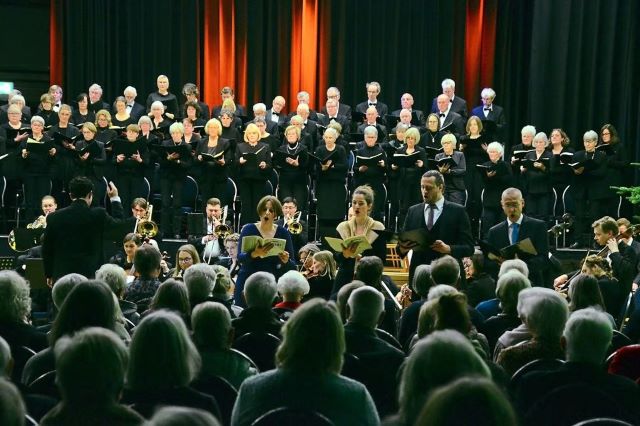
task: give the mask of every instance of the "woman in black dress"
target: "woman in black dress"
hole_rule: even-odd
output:
[[[147,110],[150,111],[152,106],[155,102],[160,102],[163,106],[163,111],[170,120],[175,120],[178,115],[178,104],[176,96],[169,92],[169,81],[166,75],[160,75],[157,79],[157,86],[158,90],[148,95],[146,103]]]
[[[527,215],[544,221],[548,221],[552,208],[553,198],[550,175],[550,161],[552,156],[551,152],[546,149],[548,145],[548,140],[545,132],[540,132],[535,135],[532,145],[535,149],[527,154],[521,166],[521,170],[524,176],[527,190],[525,194],[526,208]]]
[[[197,102],[191,101],[187,101],[184,106],[184,117],[188,119],[192,122],[194,126],[204,126],[208,120],[205,118],[203,118],[202,112]]]
[[[323,136],[324,143],[316,149],[315,156],[323,160],[317,169],[317,178],[315,192],[317,201],[316,208],[318,223],[318,237],[331,236],[337,236],[335,228],[345,217],[347,195],[346,182],[348,165],[347,164],[347,155],[344,147],[336,144],[338,133],[334,128],[327,128]]]
[[[631,183],[632,179],[628,176],[629,166],[628,154],[626,148],[620,141],[617,130],[612,124],[606,124],[602,126],[600,133],[600,143],[596,149],[604,151],[606,155],[606,168],[607,186],[626,186]],[[608,199],[603,202],[608,206],[606,214],[615,217],[619,216],[617,211],[619,200],[618,195],[612,190]]]
[[[222,130],[222,126],[219,120],[214,118],[208,121],[205,126],[206,137],[201,139],[198,144],[196,150],[196,164],[199,171],[199,178],[200,190],[202,193],[202,199],[204,203],[212,197],[218,198],[221,202],[221,206],[232,206],[233,201],[227,189],[227,184],[233,162],[233,158],[235,153],[231,148],[228,140],[221,137]]]
[[[408,208],[422,201],[422,195],[420,189],[420,183],[421,177],[427,166],[427,158],[425,150],[417,145],[420,140],[420,134],[417,128],[410,128],[405,132],[404,139],[404,145],[398,149],[391,160],[391,169],[397,171],[399,175],[398,179],[399,211],[398,224],[403,227]]]
[[[261,133],[261,142],[266,144],[269,146],[272,153],[276,151],[281,145],[280,139],[275,135],[267,132],[267,125],[266,121],[264,117],[256,117],[253,121],[258,127]]]
[[[39,106],[36,114],[45,120],[44,128],[47,129],[54,125],[58,123],[58,114],[53,110],[54,100],[53,96],[47,93],[46,93],[41,96]]]
[[[222,130],[221,137],[230,141],[231,145],[231,149],[235,150],[238,144],[242,143],[243,139],[238,128],[234,125],[235,121],[235,113],[231,110],[223,108],[220,113],[220,117],[219,119],[222,125]]]
[[[115,113],[112,118],[113,125],[119,127],[126,128],[126,126],[134,122],[132,118],[127,110],[126,103],[126,99],[122,96],[118,96],[114,102],[114,109]]]
[[[437,165],[437,168],[443,176],[445,181],[444,198],[448,201],[463,205],[465,200],[465,181],[464,179],[467,174],[467,167],[465,155],[460,151],[456,151],[456,137],[452,134],[445,134],[440,141],[443,148],[443,152],[436,155],[435,162],[449,157],[453,160],[454,164],[447,164]]]
[[[257,222],[258,218],[256,207],[261,198],[268,194],[266,184],[271,167],[271,152],[268,146],[260,141],[260,131],[255,124],[249,123],[244,134],[244,142],[237,145],[235,152],[235,161],[237,165],[237,172],[240,196],[241,198],[241,211],[240,224],[243,225],[250,222]],[[224,109],[222,115],[225,115]]]
[[[281,202],[286,198],[290,197],[296,200],[301,212],[307,211],[308,188],[307,184],[308,176],[307,168],[308,160],[308,154],[307,147],[300,142],[301,131],[297,126],[289,125],[285,131],[285,143],[274,152],[274,166],[278,169],[280,174],[278,188],[278,197]]]
[[[501,159],[504,151],[502,145],[497,142],[493,142],[488,145],[487,152],[490,160],[475,167],[479,168],[484,180],[484,194],[482,202],[482,235],[486,236],[489,229],[504,219],[504,215],[501,205],[501,200],[502,192],[511,185],[511,171],[509,165]]]
[[[116,139],[118,137],[118,133],[114,130],[110,128],[112,126],[111,115],[109,111],[103,109],[96,112],[96,120],[95,124],[97,129],[96,139],[104,143],[105,145],[109,142]]]
[[[565,190],[570,183],[573,175],[571,167],[565,162],[561,161],[561,154],[566,153],[573,154],[574,150],[570,146],[570,140],[566,133],[560,127],[552,130],[550,137],[550,150],[551,155],[550,166],[550,178],[552,187],[555,191],[557,198],[556,209],[554,213],[555,217],[560,217],[567,208],[567,205],[563,210],[563,195]],[[573,206],[571,206],[571,212],[574,213]]]
[[[369,126],[364,129],[364,136],[365,146],[355,151],[356,159],[354,170],[354,180],[355,186],[369,185],[378,196],[376,197],[372,212],[372,217],[376,219],[382,218],[386,201],[384,185],[386,175],[387,159],[386,154],[378,142],[378,131],[376,127]]]
[[[477,226],[477,222],[480,216],[482,207],[480,197],[482,190],[483,179],[476,165],[486,163],[489,159],[487,152],[488,143],[491,142],[485,135],[481,119],[476,116],[471,116],[467,122],[466,127],[466,134],[460,137],[460,152],[464,153],[467,168],[467,172],[464,176],[464,183],[467,190],[468,196],[466,207],[468,213],[472,224]]]
[[[52,193],[56,199],[59,199],[65,202],[67,197],[63,193],[63,189],[68,188],[68,184],[74,175],[75,161],[77,154],[75,150],[74,140],[80,136],[80,132],[77,127],[71,124],[72,111],[70,106],[66,104],[62,104],[58,111],[58,123],[52,126],[47,133],[48,137],[58,143],[58,149],[56,160],[52,166]]]
[[[140,132],[139,125],[131,124],[126,127],[126,143],[117,142],[120,146],[114,148],[112,160],[115,165],[115,179],[122,201],[123,206],[129,206],[136,197],[146,198],[146,186],[144,180],[145,171],[148,166],[149,160],[149,153],[147,144],[144,139],[139,137]]]
[[[88,108],[89,102],[88,95],[85,93],[81,93],[76,97],[77,109],[73,110],[72,118],[72,122],[77,126],[78,126],[86,122],[95,122],[95,113]]]
[[[95,139],[97,131],[94,123],[89,122],[82,124],[81,131],[81,136],[74,142],[74,176],[84,176],[88,178],[93,182],[94,190],[94,194],[92,206],[97,206],[103,203],[106,189],[103,180],[106,157],[103,143]],[[118,183],[119,193],[121,197],[123,191]]]
[[[22,122],[22,113],[19,106],[14,104],[9,106],[7,111],[8,121],[0,126],[0,155],[8,154],[0,163],[3,175],[7,180],[8,193],[15,193],[14,189],[19,185],[19,180],[22,176],[22,162],[20,159],[20,153],[19,148],[20,144],[28,139],[30,135],[30,127]]]

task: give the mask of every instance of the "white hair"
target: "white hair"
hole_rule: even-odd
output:
[[[266,105],[263,103],[257,103],[253,105],[253,110],[254,112],[259,111],[266,111]]]
[[[504,261],[501,265],[499,270],[498,277],[502,276],[505,273],[509,271],[514,269],[520,272],[527,277],[529,276],[529,270],[527,264],[523,260],[519,259],[509,259]]]
[[[381,313],[384,312],[384,296],[379,291],[372,287],[368,286],[364,286],[353,291],[348,298],[349,314],[348,320],[371,328],[375,328],[380,318]]]
[[[259,271],[248,277],[245,282],[244,293],[245,300],[248,307],[262,307],[271,306],[277,292],[275,277],[271,273]]]
[[[377,137],[378,135],[378,131],[376,127],[374,126],[368,126],[364,129],[363,134],[366,135],[373,135]]]
[[[118,265],[106,263],[102,265],[96,272],[95,276],[97,280],[101,280],[108,284],[114,294],[118,297],[122,296],[126,287],[127,275],[124,269]]]
[[[63,303],[68,295],[75,286],[81,282],[87,281],[86,277],[80,274],[76,273],[70,273],[59,278],[54,284],[52,288],[52,299],[54,304],[56,308],[60,309]]]
[[[598,139],[598,135],[595,131],[591,130],[588,131],[583,134],[583,141],[597,141]]]
[[[487,151],[492,150],[494,150],[500,153],[500,155],[502,155],[504,151],[504,149],[501,143],[494,141],[489,144],[487,148]]]
[[[453,294],[457,294],[458,290],[453,286],[444,284],[440,284],[430,288],[428,293],[427,300],[433,300],[438,298],[444,295]]]
[[[536,132],[536,128],[534,126],[530,125],[525,125],[521,130],[521,134],[522,136],[526,135],[535,136]]]
[[[566,341],[566,357],[567,361],[588,363],[600,366],[606,355],[607,350],[610,345],[613,334],[612,324],[606,314],[594,308],[590,307],[573,312],[566,323],[563,336]]]
[[[568,304],[564,298],[558,293],[551,289],[538,287],[524,289],[519,293],[517,309],[519,317],[521,318],[533,335],[549,339],[559,339],[561,335],[569,314]]]
[[[9,270],[0,271],[0,322],[23,323],[27,318],[30,312],[31,308],[30,290],[27,281],[16,272]]]
[[[291,270],[287,272],[280,277],[277,282],[277,290],[280,295],[291,294],[299,294],[304,295],[308,294],[310,287],[308,282],[306,278],[300,272]]]
[[[455,81],[449,78],[445,79],[444,79],[441,84],[443,90],[447,88],[450,88],[455,89]]]
[[[212,266],[205,263],[199,263],[188,268],[184,273],[183,280],[188,292],[189,298],[192,304],[192,307],[195,306],[194,302],[202,301],[208,298],[211,294],[216,282],[217,275],[215,270]]]
[[[100,92],[102,95],[103,91],[103,90],[101,86],[96,83],[94,83],[89,87],[89,91],[93,91],[92,90],[96,91],[96,90]]]
[[[481,92],[481,97],[490,97],[491,99],[495,99],[496,95],[496,92],[491,88],[484,88]]]
[[[125,94],[128,92],[130,92],[135,98],[137,95],[137,91],[135,87],[131,86],[128,86],[124,89],[123,94]]]
[[[548,137],[547,137],[546,133],[542,132],[538,132],[534,137],[533,140],[534,142],[539,140],[543,140],[544,142],[544,146],[547,147],[549,143]]]

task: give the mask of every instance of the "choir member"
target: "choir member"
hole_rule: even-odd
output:
[[[502,192],[507,188],[511,186],[511,171],[509,165],[502,160],[503,152],[503,148],[501,144],[497,142],[492,142],[488,145],[487,152],[489,157],[489,161],[477,166],[479,168],[484,180],[484,191],[482,203],[482,235],[486,235],[490,228],[504,219],[504,215],[501,205],[501,200]]]
[[[112,124],[111,119],[111,115],[109,111],[105,109],[99,110],[96,114],[96,119],[95,123],[97,131],[96,139],[106,144],[111,141],[117,138],[118,134],[115,130],[111,129]]]
[[[378,130],[374,126],[369,126],[364,129],[364,136],[365,146],[355,151],[356,159],[356,163],[354,169],[354,180],[356,186],[369,185],[378,196],[376,199],[376,203],[373,207],[372,215],[375,219],[382,217],[384,211],[385,197],[384,183],[386,175],[386,170],[387,158],[385,153],[378,141]]]
[[[302,206],[301,210],[306,211],[309,188],[307,184],[308,178],[307,166],[308,162],[308,148],[301,143],[301,132],[299,128],[290,124],[285,131],[285,143],[274,152],[274,165],[279,171],[278,197],[281,202],[286,198],[290,197],[296,199],[300,206]]]
[[[13,186],[21,176],[22,173],[19,148],[20,144],[28,139],[30,130],[29,125],[25,125],[22,121],[22,113],[20,107],[15,104],[11,104],[7,110],[8,122],[0,125],[0,155],[8,155],[0,164],[2,167],[2,173],[9,183]]]
[[[209,107],[206,103],[199,101],[199,90],[197,86],[193,83],[186,83],[183,87],[182,92],[183,96],[187,99],[181,110],[182,116],[183,118],[188,116],[187,111],[188,105],[186,104],[195,103],[197,106],[198,112],[198,116],[203,122],[202,126],[209,119],[210,115],[209,111]]]
[[[130,124],[134,124],[134,120],[131,116],[127,108],[127,104],[126,100],[124,96],[118,96],[114,102],[114,106],[113,110],[115,112],[112,118],[112,122],[114,126],[125,128]]]
[[[469,118],[466,125],[466,134],[460,138],[460,151],[464,153],[467,168],[467,172],[464,176],[464,183],[467,190],[468,197],[466,207],[473,226],[477,224],[482,209],[480,197],[482,191],[483,179],[479,170],[476,165],[486,163],[489,159],[487,153],[487,149],[488,145],[491,141],[486,133],[480,118],[474,115]]]
[[[178,105],[176,96],[169,92],[169,81],[167,76],[163,75],[159,75],[157,79],[157,91],[150,93],[147,98],[146,105],[148,111],[150,111],[153,103],[158,101],[162,103],[164,108],[164,112],[169,119],[174,120],[178,117]]]
[[[102,100],[103,90],[101,86],[95,83],[90,86],[88,91],[89,93],[89,109],[95,113],[101,110],[109,110],[109,104]]]
[[[557,195],[556,212],[553,214],[559,217],[563,215],[562,204],[562,198],[565,190],[570,183],[573,175],[573,171],[567,163],[560,160],[563,153],[569,154],[573,154],[574,150],[570,146],[570,139],[563,129],[557,128],[552,130],[550,140],[551,144],[550,149],[551,156],[550,173],[551,184]]]
[[[45,123],[44,126],[45,130],[58,123],[58,115],[53,109],[54,98],[51,94],[46,93],[41,96],[39,106],[36,115],[37,115],[44,119]]]
[[[43,197],[50,194],[51,186],[51,180],[50,169],[56,154],[56,149],[53,145],[50,138],[43,132],[45,123],[44,119],[37,115],[32,117],[31,122],[31,135],[28,139],[21,142],[19,149],[21,154],[24,179],[24,192],[26,208],[26,216],[27,222],[32,222],[39,214],[40,202]]]
[[[74,170],[73,177],[78,176],[84,176],[88,178],[93,182],[94,194],[92,206],[96,206],[100,204],[104,201],[105,194],[104,175],[104,168],[106,160],[106,155],[103,143],[95,139],[97,132],[95,125],[90,122],[82,124],[81,131],[81,135],[74,143],[74,150],[70,151],[73,155],[74,165]],[[119,195],[122,197],[124,193],[123,188],[118,181]]]
[[[420,183],[421,177],[427,166],[427,158],[425,150],[417,145],[420,140],[420,134],[417,128],[410,128],[405,132],[404,139],[404,145],[398,149],[394,155],[390,160],[392,164],[391,169],[399,172],[398,183],[399,207],[399,212],[398,223],[403,224],[407,212],[410,207],[421,202],[422,196],[420,189]]]
[[[616,128],[611,124],[606,124],[602,126],[600,133],[600,144],[595,149],[605,151],[607,167],[606,165],[607,186],[623,186],[628,177],[629,165],[628,155],[625,146],[621,143]],[[608,207],[606,214],[613,216],[617,216],[618,196],[615,192],[611,191],[608,198],[605,203]]]
[[[467,164],[465,154],[460,151],[455,150],[456,146],[456,137],[452,134],[445,134],[440,141],[443,148],[443,152],[436,155],[435,160],[438,169],[444,178],[445,185],[444,190],[444,196],[445,200],[459,204],[464,206],[465,200],[465,183],[464,178],[467,173]],[[454,163],[437,164],[438,162],[450,158]],[[419,201],[413,204],[419,203]]]
[[[77,109],[73,110],[72,117],[72,122],[77,126],[81,125],[86,122],[95,122],[95,112],[89,109],[89,99],[87,93],[81,93],[76,97]]]
[[[146,185],[144,181],[145,173],[149,163],[149,152],[147,143],[144,138],[140,138],[140,127],[135,124],[129,124],[126,129],[126,141],[121,139],[114,143],[112,161],[115,165],[115,180],[123,205],[127,206],[131,204],[134,199],[139,197],[144,198],[147,196],[146,189]],[[180,180],[180,184],[184,183]]]
[[[222,125],[218,119],[213,118],[207,122],[204,129],[207,136],[199,140],[196,150],[196,164],[199,169],[199,182],[203,200],[207,200],[211,198],[218,198],[223,206],[232,206],[234,200],[231,199],[232,195],[227,190],[227,184],[233,162],[233,158],[235,153],[231,146],[230,141],[221,137],[222,131]]]
[[[271,152],[268,146],[260,141],[260,131],[255,124],[250,123],[247,127],[244,133],[244,142],[237,145],[235,153],[235,161],[237,165],[237,174],[239,182],[239,190],[242,203],[240,225],[258,220],[257,212],[255,208],[259,200],[267,194],[267,188],[266,184],[271,168]]]
[[[527,215],[547,222],[552,208],[553,199],[550,175],[550,161],[552,156],[551,152],[546,149],[548,145],[548,140],[545,132],[538,132],[533,140],[533,145],[534,149],[525,156],[524,162],[522,162],[521,170],[524,176],[526,190],[525,195]]]

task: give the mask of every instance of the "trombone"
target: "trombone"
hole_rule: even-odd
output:
[[[153,205],[149,204],[148,208],[144,216],[137,219],[135,227],[134,232],[138,234],[143,238],[147,240],[152,238],[157,235],[158,231],[158,227],[156,223],[152,221]]]
[[[232,233],[232,229],[226,224],[226,220],[228,211],[228,206],[224,206],[223,211],[223,215],[222,219],[220,223],[214,227],[213,234],[218,238],[224,239],[225,238]]]
[[[303,227],[300,221],[301,216],[302,212],[298,211],[294,216],[288,219],[285,223],[284,227],[293,235],[297,235],[302,233],[303,229]]]

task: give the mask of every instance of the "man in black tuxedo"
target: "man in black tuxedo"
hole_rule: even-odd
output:
[[[331,98],[327,100],[324,110],[323,108],[323,115],[319,117],[319,124],[320,124],[326,127],[330,124],[331,120],[334,120],[342,126],[342,133],[350,133],[350,122],[351,110],[348,111],[349,117],[346,116],[340,113],[338,103],[335,99]],[[344,106],[341,103],[340,106]]]
[[[371,106],[375,107],[377,111],[379,116],[383,117],[388,114],[388,109],[387,105],[379,101],[378,97],[381,91],[381,85],[377,82],[373,81],[366,84],[367,96],[368,97],[367,101],[359,103],[356,107],[356,111],[365,114],[368,108]]]
[[[127,86],[124,90],[123,94],[125,98],[126,102],[126,108],[129,113],[130,117],[137,123],[140,118],[146,113],[145,107],[135,101],[137,94],[137,89],[131,86]]]
[[[95,83],[90,86],[88,91],[89,95],[89,102],[88,109],[96,113],[101,110],[104,109],[108,111],[111,111],[110,105],[102,100],[103,90],[101,86]]]
[[[365,118],[365,123],[358,125],[357,133],[364,133],[364,131],[367,127],[371,126],[375,127],[378,131],[378,143],[382,143],[386,141],[388,137],[387,128],[383,125],[378,123],[378,112],[376,108],[372,107],[368,107],[366,111]]]
[[[233,88],[226,86],[221,89],[221,93],[222,103],[227,99],[232,99],[236,105],[236,109],[235,113],[236,117],[246,117],[246,112],[245,108],[241,105],[235,102],[235,97]],[[214,108],[211,115],[211,118],[219,118],[222,108],[222,104],[215,107]]]
[[[62,99],[63,95],[63,90],[61,86],[54,84],[48,89],[48,93],[53,96],[54,100],[54,102],[52,108],[54,112],[59,112],[60,108],[64,102],[63,101]]]
[[[266,117],[267,121],[272,121],[280,126],[284,126],[287,120],[287,117],[283,110],[286,103],[286,99],[279,95],[273,98],[272,107],[266,111]]]
[[[465,124],[468,117],[467,114],[467,106],[466,101],[462,98],[455,95],[455,82],[451,79],[446,79],[441,83],[443,94],[447,95],[451,104],[450,110],[458,114],[462,117]],[[437,102],[438,97],[433,99],[432,105],[431,112],[438,113],[439,108]]]
[[[337,108],[337,115],[346,117],[347,121],[351,121],[351,107],[348,105],[340,102],[340,90],[336,87],[331,87],[327,89],[327,102],[330,100],[335,100]],[[321,113],[327,115],[331,114],[326,106],[321,109]]]
[[[440,131],[453,133],[456,137],[458,139],[465,134],[465,121],[462,116],[451,109],[451,105],[449,98],[445,93],[437,97],[437,114],[439,115],[440,125]]]
[[[318,120],[317,112],[312,109],[310,105],[310,97],[309,93],[305,91],[302,91],[297,94],[298,107],[295,112],[291,112],[289,115],[289,120],[296,114],[300,115],[299,111],[300,105],[306,105],[308,112],[307,117],[304,119],[308,118],[314,122],[317,122]]]
[[[421,127],[424,127],[425,123],[425,116],[422,110],[413,109],[414,100],[413,96],[409,93],[404,93],[401,98],[401,109],[396,110],[392,112],[393,116],[399,117],[402,110],[408,110],[411,116],[410,124]]]
[[[503,143],[504,141],[504,131],[506,124],[506,119],[504,113],[503,108],[493,103],[496,95],[495,91],[491,88],[484,88],[481,92],[481,99],[483,104],[473,108],[471,115],[479,117],[483,121],[491,121],[495,123],[496,127],[495,132],[489,132],[490,141],[497,141]]]
[[[114,228],[123,221],[123,210],[117,188],[110,182],[107,191],[111,204],[113,217],[108,214],[103,207],[90,207],[93,197],[93,182],[89,179],[82,176],[72,179],[69,185],[69,193],[72,201],[70,205],[47,216],[47,226],[44,233],[42,249],[45,273],[48,283],[52,285],[59,277],[71,273],[79,273],[87,277],[93,277],[97,269],[104,263],[103,244],[105,233]]]
[[[495,248],[500,249],[530,238],[537,253],[535,256],[522,254],[517,257],[526,263],[529,268],[529,277],[533,285],[548,287],[543,273],[548,264],[548,257],[549,251],[547,231],[545,222],[521,214],[525,203],[520,189],[511,187],[504,190],[501,197],[501,205],[507,219],[492,227],[487,234],[487,242]],[[504,259],[496,261],[486,259],[487,271],[497,277],[499,265]]]
[[[215,233],[215,228],[223,223],[223,210],[219,198],[209,198],[205,210],[205,217],[203,218],[202,227],[195,232],[189,231],[188,242],[196,247],[201,256],[202,261],[209,264],[215,264],[223,251],[224,245],[224,237]],[[227,224],[230,230],[232,228]]]
[[[270,134],[275,136],[273,137],[279,137],[279,132],[278,123],[269,119],[267,113],[266,105],[263,103],[255,103],[252,108],[254,119],[260,117],[265,119],[266,127],[266,131]],[[245,127],[246,130],[246,124]]]
[[[424,202],[413,206],[409,208],[404,224],[403,231],[409,231],[423,228],[427,228],[436,241],[430,246],[414,250],[410,263],[409,282],[411,282],[416,267],[421,264],[428,264],[433,260],[448,254],[455,257],[461,265],[462,258],[471,256],[474,252],[474,243],[471,235],[470,222],[464,207],[458,204],[446,201],[444,197],[444,178],[439,171],[431,170],[422,175],[421,182],[421,190]],[[415,243],[409,242],[400,242],[397,249],[402,258],[412,249],[416,247]]]

